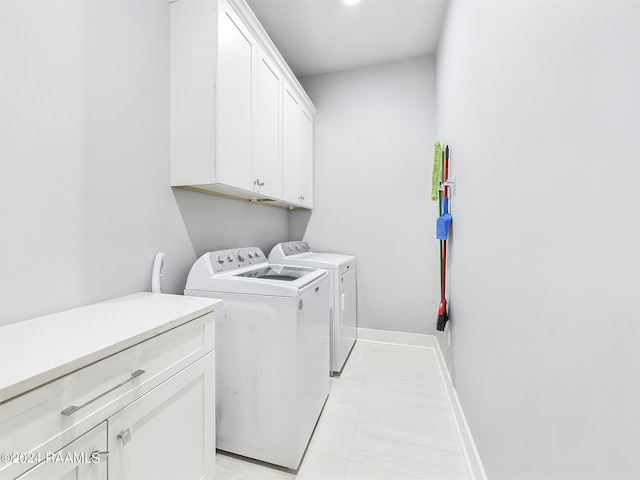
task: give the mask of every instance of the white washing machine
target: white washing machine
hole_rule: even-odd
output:
[[[353,347],[357,338],[356,269],[356,260],[355,256],[329,253],[314,253],[306,242],[298,241],[279,243],[271,251],[269,255],[269,262],[312,267],[317,268],[327,269],[329,273],[329,293],[331,309],[330,372],[337,375],[343,368],[347,358]]]
[[[329,357],[329,302],[328,275],[326,270],[307,267],[269,264],[263,252],[256,247],[208,252],[196,261],[189,274],[184,295],[223,298],[224,304],[216,313],[216,447],[222,450],[292,469],[298,468],[329,392],[330,380],[326,368]]]

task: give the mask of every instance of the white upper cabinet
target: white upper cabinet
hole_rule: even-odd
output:
[[[217,115],[217,181],[223,184],[245,190],[251,191],[253,186],[252,167],[252,100],[254,60],[256,53],[256,41],[231,7],[226,1],[219,1],[218,22]]]
[[[254,184],[258,192],[273,198],[282,199],[282,154],[281,150],[282,138],[282,74],[263,49],[259,47],[255,73],[253,133],[253,168]]]
[[[283,135],[283,200],[288,203],[312,209],[313,203],[312,199],[313,191],[313,118],[301,101],[294,89],[287,85],[284,92]]]
[[[244,0],[178,0],[170,4],[171,36],[171,185],[191,187],[199,190],[285,206],[312,208],[312,149],[314,107]],[[292,109],[291,98],[296,106]]]
[[[302,109],[301,130],[298,137],[301,144],[299,153],[300,173],[301,205],[307,208],[313,208],[313,118],[307,110]]]
[[[283,200],[290,203],[299,203],[301,194],[299,186],[300,166],[297,160],[298,156],[298,144],[297,139],[300,127],[299,117],[301,113],[301,107],[295,95],[289,88],[285,88],[284,96],[283,115]]]

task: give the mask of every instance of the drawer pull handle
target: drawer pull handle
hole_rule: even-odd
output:
[[[146,372],[143,370],[137,370],[132,373],[130,377],[122,382],[99,395],[88,401],[82,405],[78,406],[73,405],[62,410],[61,413],[64,416],[69,416],[88,405],[97,400],[110,393],[120,387],[131,381]]]

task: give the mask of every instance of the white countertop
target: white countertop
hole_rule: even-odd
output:
[[[222,300],[207,298],[144,292],[0,327],[0,403],[113,354],[217,309],[222,305]]]

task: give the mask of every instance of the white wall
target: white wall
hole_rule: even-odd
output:
[[[251,244],[268,250],[277,242],[287,240],[288,212],[169,188],[169,41],[168,2],[153,1],[106,2],[48,1],[1,1],[0,6],[0,190],[0,325],[121,295],[149,289],[152,261],[157,250],[166,253],[163,287],[169,293],[181,293],[189,268],[198,255],[208,250]]]
[[[455,224],[451,284],[452,360],[456,387],[490,480],[588,480],[640,478],[640,299],[640,134],[640,3],[636,1],[489,1],[451,0],[437,62],[438,129],[442,139],[452,145],[452,166],[459,182],[453,204]]]
[[[432,334],[439,296],[438,247],[434,237],[437,206],[429,197],[435,135],[435,71],[433,57],[420,57],[409,60],[331,74],[302,78],[301,82],[318,109],[314,127],[314,212],[292,212],[290,216],[290,239],[306,239],[316,251],[340,252],[358,256],[358,305],[359,327]]]

